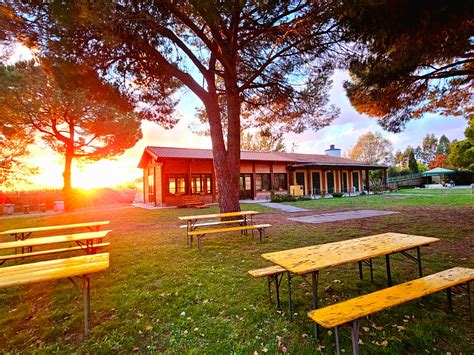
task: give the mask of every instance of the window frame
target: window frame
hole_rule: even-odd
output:
[[[177,196],[186,195],[188,190],[188,176],[185,174],[167,174],[166,177],[166,191],[168,196]],[[178,180],[180,179],[183,178],[184,180],[184,192],[178,191]],[[175,179],[175,191],[173,194],[170,190],[170,179]]]
[[[259,173],[255,174],[255,183],[256,191],[262,192],[271,191],[272,186],[271,183],[271,174],[269,173]],[[258,186],[259,184],[260,182],[260,187]]]
[[[212,174],[204,173],[198,173],[196,174],[191,174],[190,185],[190,191],[192,195],[211,194],[212,194],[213,189],[212,178]],[[200,187],[199,191],[198,191],[193,188],[193,183],[198,180],[195,180],[196,177],[198,177],[200,181]],[[206,182],[206,184],[203,183],[208,181],[210,182],[209,187]]]
[[[274,173],[274,176],[273,189],[278,191],[282,191],[287,190],[287,174],[285,173]],[[283,182],[284,187],[280,185],[280,182]],[[283,179],[280,179],[280,177],[283,177]]]

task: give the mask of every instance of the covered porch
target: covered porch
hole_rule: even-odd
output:
[[[309,196],[323,196],[334,193],[353,194],[358,194],[363,191],[367,193],[372,192],[372,186],[370,180],[370,170],[382,170],[382,187],[387,188],[388,166],[374,165],[323,165],[315,163],[299,163],[288,166],[290,181],[290,185],[298,185],[303,186],[304,195]]]

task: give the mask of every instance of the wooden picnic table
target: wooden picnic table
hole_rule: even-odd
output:
[[[83,284],[84,318],[84,335],[87,336],[89,331],[88,322],[90,315],[90,275],[97,272],[105,270],[109,267],[109,253],[101,253],[103,254],[88,255],[63,259],[59,259],[39,262],[0,268],[0,288],[24,285],[33,283],[49,281],[64,278],[69,278],[72,282],[72,277],[81,277]]]
[[[14,229],[4,231],[0,233],[0,235],[9,235],[13,236],[15,240],[24,240],[31,236],[32,233],[39,232],[46,232],[60,230],[78,228],[86,228],[92,231],[99,231],[101,226],[110,224],[110,221],[97,221],[93,222],[89,222],[73,224],[60,225],[46,226],[26,228]]]
[[[239,217],[243,220],[241,225],[245,226],[248,225],[248,221],[252,222],[252,216],[260,213],[259,212],[253,211],[241,211],[239,212],[234,212],[220,213],[199,215],[183,216],[178,217],[181,221],[186,221],[187,225],[187,233],[194,231],[199,226],[201,226],[196,223],[200,220],[205,220],[222,218],[226,218]],[[211,225],[209,224],[203,224],[206,225]]]
[[[313,309],[318,309],[318,278],[320,270],[355,262],[359,262],[359,272],[362,279],[362,262],[367,263],[372,271],[372,259],[379,256],[385,256],[388,282],[388,286],[392,285],[390,265],[390,254],[401,253],[411,260],[417,262],[420,276],[422,278],[422,271],[420,247],[440,241],[436,238],[396,233],[384,233],[376,235],[342,241],[311,246],[263,254],[262,257],[282,267],[287,270],[287,275],[289,306],[289,318],[292,319],[291,284],[291,274],[303,276],[311,274],[312,279],[313,303]],[[410,250],[416,250],[416,257],[406,252]],[[318,333],[318,327],[314,330]]]

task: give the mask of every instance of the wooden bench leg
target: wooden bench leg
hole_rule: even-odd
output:
[[[360,261],[358,262],[359,272],[359,276],[360,280],[363,280],[363,274],[362,265],[362,261]]]
[[[86,338],[89,334],[89,329],[90,307],[90,280],[89,275],[83,275],[83,296],[84,310],[83,308],[84,316],[84,335]]]
[[[353,354],[355,355],[359,355],[359,333],[358,320],[354,320],[352,326],[352,338]]]

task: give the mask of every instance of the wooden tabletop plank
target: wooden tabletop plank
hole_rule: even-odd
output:
[[[181,220],[188,220],[205,219],[222,218],[231,217],[235,217],[252,215],[259,214],[259,212],[253,211],[241,211],[239,212],[218,213],[214,214],[199,215],[187,216],[183,216],[177,217]]]
[[[188,235],[199,235],[215,233],[219,233],[235,231],[239,231],[256,229],[272,227],[271,226],[270,224],[257,224],[259,225],[238,226],[234,227],[220,228],[205,230],[199,230],[193,231],[188,233]]]
[[[99,254],[89,255],[40,262],[0,268],[0,288],[23,285],[33,283],[47,281],[93,273],[107,269],[109,266],[109,253],[103,253]]]
[[[8,235],[15,234],[28,233],[59,230],[65,229],[80,228],[94,227],[99,226],[106,225],[110,224],[110,221],[97,221],[95,222],[89,222],[73,224],[61,225],[48,226],[36,227],[17,229],[13,229],[0,232],[0,235]]]
[[[377,257],[434,243],[440,240],[435,238],[397,233],[385,233],[376,235],[342,241],[311,246],[263,254],[262,257],[276,264],[281,266],[292,273],[301,275],[327,268]]]
[[[358,297],[339,303],[308,312],[308,316],[316,322],[327,328],[332,328],[383,310],[438,292],[452,286],[474,280],[474,269],[457,267],[447,270],[421,278]]]
[[[55,236],[34,238],[9,242],[0,243],[0,250],[16,248],[32,247],[36,246],[52,244],[68,242],[82,241],[87,240],[104,238],[112,230],[106,230],[102,231],[94,232],[89,232],[66,235]]]

